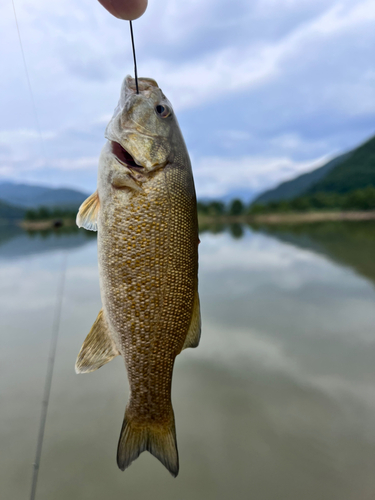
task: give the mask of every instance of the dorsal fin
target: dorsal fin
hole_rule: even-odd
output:
[[[100,204],[99,200],[98,191],[96,191],[82,203],[77,214],[76,223],[78,227],[82,227],[86,229],[86,230],[97,231],[97,221]]]
[[[120,354],[115,345],[110,335],[106,321],[102,309],[98,315],[98,316],[84,342],[78,355],[75,367],[76,373],[86,373],[94,371],[113,359],[115,357]]]

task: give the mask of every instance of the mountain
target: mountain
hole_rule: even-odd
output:
[[[198,201],[205,203],[208,203],[214,201],[221,201],[226,204],[230,202],[235,199],[241,199],[244,203],[248,203],[252,201],[257,192],[257,191],[251,189],[246,186],[245,188],[241,189],[233,189],[223,195],[200,196],[199,189],[197,193]]]
[[[19,184],[11,182],[2,182],[0,185],[0,201],[21,207],[30,208],[36,208],[42,206],[50,207],[55,206],[64,207],[78,207],[88,196],[88,195],[77,190],[66,188],[54,188],[25,184]]]
[[[301,196],[307,196],[319,193],[336,193],[343,194],[370,186],[375,186],[375,136],[374,136],[356,149],[337,157],[324,165],[308,173],[299,176],[292,180],[284,182],[277,187],[263,193],[255,199],[254,203],[265,204],[274,201],[289,200]]]
[[[304,194],[308,195],[319,192],[344,194],[354,190],[363,189],[369,186],[375,186],[375,136],[351,152],[350,156],[333,169],[323,178],[308,189]]]
[[[310,172],[301,175],[294,179],[284,182],[275,188],[267,191],[263,193],[254,200],[254,203],[258,203],[265,204],[273,201],[288,200],[299,196],[303,194],[315,184],[326,176],[330,171],[350,157],[351,152],[349,152],[333,159],[324,165]]]
[[[9,222],[10,221],[19,220],[23,219],[23,218],[25,214],[25,210],[22,208],[13,206],[3,202],[0,199],[0,221],[5,221]]]

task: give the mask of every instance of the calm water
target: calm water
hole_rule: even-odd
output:
[[[222,227],[206,228],[200,239],[200,290],[203,318],[203,333],[200,348],[185,351],[177,358],[173,388],[180,460],[180,475],[174,480],[157,460],[145,452],[124,474],[117,469],[115,455],[128,392],[125,369],[119,357],[93,374],[77,376],[74,371],[75,357],[101,306],[99,292],[95,239],[83,232],[29,236],[19,231],[0,231],[0,337],[1,341],[0,474],[0,498],[5,499],[29,499],[30,489],[56,296],[63,262],[67,255],[67,270],[60,331],[37,493],[37,500],[94,500],[111,499],[198,500],[244,499],[269,500],[374,500],[375,492],[375,226],[374,222],[266,228]]]

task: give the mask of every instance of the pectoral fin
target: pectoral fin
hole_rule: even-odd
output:
[[[103,314],[103,310],[101,310],[89,333],[86,338],[78,355],[75,367],[76,373],[86,373],[94,371],[113,359],[115,357],[120,354],[115,345],[109,333],[105,318]]]
[[[193,311],[190,326],[182,350],[190,347],[194,348],[198,346],[199,344],[201,333],[201,323],[200,304],[198,290],[196,290],[195,295],[193,307]]]
[[[85,228],[86,230],[97,231],[97,221],[100,204],[99,199],[98,193],[96,190],[92,195],[85,200],[80,207],[77,215],[76,222],[77,226]]]

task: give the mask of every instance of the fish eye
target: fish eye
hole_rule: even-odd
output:
[[[157,105],[155,108],[156,113],[161,117],[164,118],[166,118],[171,115],[171,110],[165,105]]]

